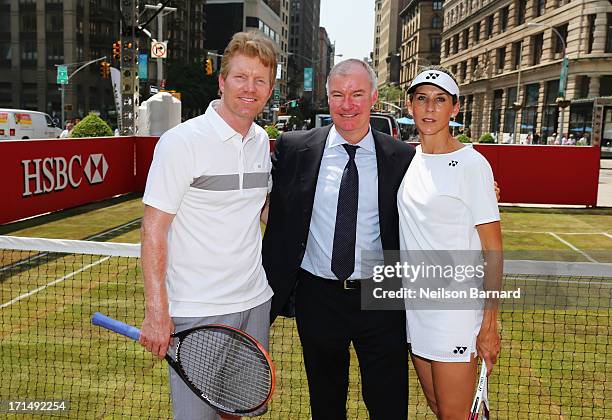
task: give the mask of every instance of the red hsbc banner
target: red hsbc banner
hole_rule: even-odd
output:
[[[0,168],[4,181],[0,190],[3,203],[0,210],[0,224],[105,199],[118,195],[143,190],[153,151],[157,138],[124,137],[108,138],[8,141],[0,142]]]

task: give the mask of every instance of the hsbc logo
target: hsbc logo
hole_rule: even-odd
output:
[[[108,169],[108,165],[106,160],[103,154],[92,154],[87,161],[84,169],[84,173],[88,180],[90,184],[102,183],[105,178]]]
[[[81,155],[75,155],[69,158],[61,157],[50,157],[42,159],[22,160],[22,164],[24,176],[24,191],[22,195],[24,197],[64,190],[69,185],[73,188],[78,188],[85,177],[90,185],[102,183],[106,176],[109,166],[103,154],[91,154],[87,159],[83,167],[83,160]]]

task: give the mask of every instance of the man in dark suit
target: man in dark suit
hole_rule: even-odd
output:
[[[380,420],[406,419],[408,394],[408,354],[404,311],[361,310],[360,285],[372,277],[372,266],[384,263],[383,250],[399,250],[399,232],[396,193],[414,153],[413,147],[369,128],[370,110],[378,97],[376,76],[368,64],[360,60],[346,60],[336,65],[330,72],[327,88],[333,125],[313,130],[286,133],[276,140],[272,171],[273,185],[270,197],[269,218],[263,242],[263,264],[274,293],[271,312],[272,321],[279,315],[288,315],[288,304],[294,294],[296,320],[304,355],[313,420],[346,418],[350,342],[354,345],[360,364],[363,397],[371,419]],[[362,251],[369,251],[367,261],[362,259]]]

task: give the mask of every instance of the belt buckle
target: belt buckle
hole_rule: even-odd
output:
[[[348,285],[351,283],[348,283],[354,281],[352,280],[347,279],[343,281],[343,289],[346,290],[355,290],[356,288],[357,287],[352,287]]]

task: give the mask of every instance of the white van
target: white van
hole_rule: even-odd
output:
[[[62,130],[54,125],[52,118],[47,114],[42,112],[25,110],[0,108],[0,140],[39,139],[58,138]]]
[[[284,130],[289,121],[291,117],[291,115],[279,115],[277,118],[276,125],[275,123],[276,128],[280,130]]]

